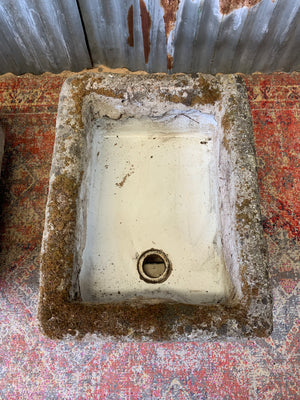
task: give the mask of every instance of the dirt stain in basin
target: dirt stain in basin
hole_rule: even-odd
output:
[[[131,174],[129,173],[127,173],[122,180],[123,181],[119,181],[121,182],[115,184],[116,186],[122,188],[125,183],[127,179]]]
[[[115,184],[117,187],[122,188],[124,185],[128,177],[130,177],[134,172],[133,165],[132,165],[130,170],[123,178],[120,182]]]

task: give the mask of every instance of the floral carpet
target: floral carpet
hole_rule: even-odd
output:
[[[73,399],[147,399],[185,400],[274,399],[292,400],[300,399],[299,306],[300,232],[300,73],[242,76],[247,85],[253,120],[264,231],[268,245],[274,303],[274,330],[271,337],[264,339],[206,343],[115,343],[90,340],[52,341],[40,333],[36,316],[39,279],[39,258],[55,130],[55,122],[59,93],[63,82],[69,73],[57,75],[45,74],[41,76],[26,75],[18,77],[8,74],[0,77],[0,123],[4,128],[6,141],[1,180],[0,251],[0,399],[12,399]]]

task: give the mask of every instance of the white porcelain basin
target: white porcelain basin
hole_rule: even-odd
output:
[[[193,304],[227,302],[233,294],[233,286],[224,262],[221,240],[220,219],[217,201],[218,189],[218,156],[217,125],[213,116],[189,109],[185,112],[175,111],[161,118],[151,119],[133,119],[107,124],[96,121],[91,132],[89,162],[81,189],[80,196],[83,206],[79,215],[81,228],[78,238],[79,259],[81,264],[79,279],[80,293],[83,301],[106,303],[140,298],[149,299],[166,299]],[[145,251],[162,250],[169,259],[171,271],[167,279],[162,284],[159,278],[164,272],[163,261],[157,262],[162,268],[156,279],[148,279],[138,272],[138,259]]]

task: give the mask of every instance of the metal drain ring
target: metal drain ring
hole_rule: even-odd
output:
[[[142,253],[138,260],[137,266],[139,274],[141,279],[148,283],[161,283],[167,280],[171,273],[172,269],[170,261],[167,256],[163,251],[155,249],[151,249]]]

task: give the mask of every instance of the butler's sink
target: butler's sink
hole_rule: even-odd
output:
[[[63,86],[60,98],[42,252],[39,316],[43,332],[54,338],[92,333],[110,340],[206,340],[218,337],[263,336],[269,334],[272,326],[271,303],[264,239],[261,226],[251,119],[244,84],[239,76],[178,75],[82,74],[68,79]]]

